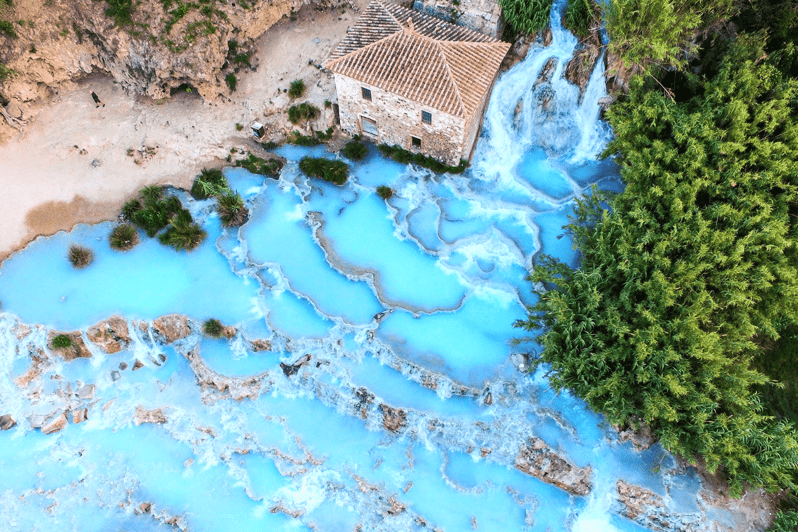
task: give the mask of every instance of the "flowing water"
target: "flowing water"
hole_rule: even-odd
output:
[[[697,523],[704,509],[698,477],[656,446],[642,452],[624,442],[579,400],[550,391],[544,372],[526,373],[524,364],[533,344],[512,345],[514,323],[534,301],[526,276],[538,254],[547,253],[573,265],[577,257],[562,229],[576,199],[596,186],[617,191],[621,185],[614,164],[595,160],[611,134],[598,117],[597,100],[604,95],[601,60],[583,96],[561,76],[577,42],[559,23],[559,3],[552,12],[553,43],[538,49],[497,81],[471,168],[462,176],[441,175],[384,160],[374,149],[364,161],[352,164],[352,177],[343,188],[309,180],[297,168],[302,155],[335,157],[321,148],[282,147],[277,152],[289,160],[277,181],[236,169],[224,170],[231,186],[242,194],[253,216],[240,230],[223,230],[210,200],[197,202],[175,190],[210,235],[196,251],[175,253],[149,238],[127,253],[110,251],[106,238],[113,224],[80,225],[70,232],[39,239],[4,262],[0,274],[0,414],[10,414],[18,425],[0,433],[0,520],[10,531],[130,531],[183,529],[212,532],[262,530],[447,530],[633,531],[645,529],[628,518],[618,495],[618,479],[656,494],[678,523]],[[106,354],[87,340],[86,328],[116,313],[129,325],[130,341],[120,353]],[[67,362],[45,347],[49,332],[80,330],[92,356]],[[185,337],[167,344],[151,321],[171,312],[188,315],[192,329]],[[73,270],[65,258],[69,243],[91,246],[96,260],[85,270]],[[203,338],[199,325],[211,316],[238,328],[231,339]],[[49,436],[35,428],[64,412],[70,424]],[[557,59],[551,82],[535,83],[548,59]],[[374,193],[378,184],[391,186],[396,193],[387,203]],[[543,461],[524,471],[524,452]],[[88,420],[75,424],[72,414],[86,407]],[[732,522],[732,517],[718,512],[711,520]],[[258,350],[256,339],[268,340],[268,350]],[[581,489],[571,482],[582,474]]]

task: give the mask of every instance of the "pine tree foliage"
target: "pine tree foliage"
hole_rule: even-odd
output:
[[[751,387],[767,380],[750,367],[758,337],[777,337],[776,323],[798,319],[798,203],[798,126],[795,119],[798,84],[784,77],[762,54],[762,37],[741,37],[726,57],[716,78],[703,83],[703,94],[678,104],[635,81],[628,99],[607,112],[616,136],[604,155],[617,154],[626,189],[612,198],[597,192],[579,204],[570,228],[582,256],[578,270],[544,257],[531,274],[539,299],[527,321],[517,323],[528,330],[543,330],[536,340],[544,347],[538,361],[551,365],[552,387],[571,390],[614,424],[648,423],[665,448],[692,460],[701,457],[710,472],[721,468],[728,476],[733,494],[740,494],[745,483],[775,489],[793,485],[791,473],[798,463],[798,446],[794,427],[761,415],[761,406]]]

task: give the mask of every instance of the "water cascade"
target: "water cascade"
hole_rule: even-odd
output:
[[[637,449],[573,397],[551,393],[543,370],[526,373],[528,344],[513,345],[513,321],[523,317],[532,297],[525,277],[539,252],[573,263],[576,255],[568,238],[560,238],[574,199],[588,192],[592,183],[609,190],[621,187],[614,165],[594,159],[610,137],[606,125],[598,121],[597,101],[603,94],[602,66],[597,67],[582,99],[561,74],[577,42],[560,24],[561,1],[552,11],[553,41],[548,48],[537,48],[497,82],[471,169],[462,176],[441,175],[384,160],[374,149],[363,162],[353,163],[351,180],[343,188],[308,180],[296,163],[305,154],[335,157],[321,148],[281,147],[277,152],[288,160],[278,181],[227,168],[226,179],[244,198],[253,216],[240,230],[222,229],[211,200],[197,201],[175,190],[210,235],[197,251],[176,253],[148,238],[126,254],[109,250],[107,236],[113,224],[84,225],[34,242],[4,262],[0,275],[0,414],[17,423],[0,433],[0,519],[6,531],[130,531],[446,530],[633,531],[668,522],[674,529],[709,530],[712,523],[735,528],[735,513],[707,509],[698,477],[657,446]],[[64,257],[72,241],[93,248],[96,261],[84,270],[73,270]],[[200,324],[212,316],[231,327],[220,340],[203,336]],[[79,351],[48,349],[48,337],[71,330]],[[387,203],[374,192],[378,185],[389,185],[396,193]],[[557,63],[547,80],[536,82],[546,63]]]

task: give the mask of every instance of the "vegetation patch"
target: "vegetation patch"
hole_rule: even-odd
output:
[[[505,19],[516,31],[530,34],[535,33],[545,28],[548,23],[552,0],[499,0],[503,15]]]
[[[291,99],[295,99],[300,97],[304,95],[306,90],[304,80],[300,79],[291,82],[288,92],[288,94]]]
[[[315,146],[321,144],[321,140],[320,140],[314,135],[303,135],[298,131],[293,131],[288,135],[287,141],[291,144],[305,146]]]
[[[377,147],[383,155],[401,163],[413,163],[432,170],[437,173],[444,173],[459,174],[465,171],[468,165],[467,161],[461,159],[459,166],[449,166],[431,157],[418,153],[414,153],[397,146],[390,146],[383,144]]]
[[[695,80],[695,96],[678,103],[639,77],[632,79],[629,97],[611,107],[606,114],[615,134],[604,155],[616,155],[626,189],[612,197],[597,192],[578,203],[570,230],[582,256],[577,270],[548,257],[536,264],[530,277],[540,298],[527,319],[516,324],[530,331],[544,331],[535,339],[543,348],[537,362],[548,364],[551,388],[571,391],[614,425],[648,426],[664,448],[727,478],[731,496],[739,497],[747,487],[797,489],[798,435],[788,417],[769,416],[756,389],[766,384],[768,369],[780,378],[795,379],[794,353],[784,353],[772,362],[793,367],[772,369],[767,361],[775,352],[762,348],[782,336],[780,349],[793,350],[791,333],[798,325],[798,300],[789,295],[798,290],[798,258],[796,212],[798,201],[798,122],[794,114],[795,82],[779,71],[781,54],[764,52],[766,34],[739,35],[713,75]]]
[[[292,124],[297,124],[302,121],[316,118],[319,114],[320,110],[315,106],[308,102],[304,102],[290,107],[287,112],[289,120]]]
[[[126,251],[133,248],[139,241],[138,233],[133,225],[125,223],[115,227],[110,234],[109,239],[110,247],[116,250],[122,251]]]
[[[351,160],[357,161],[361,161],[367,154],[367,147],[362,142],[356,141],[351,141],[347,143],[342,151],[343,151],[344,156]]]
[[[242,197],[236,192],[228,190],[218,197],[218,212],[223,225],[226,227],[237,227],[243,225],[248,219],[248,210],[244,205]]]
[[[202,243],[208,234],[197,224],[193,220],[189,211],[185,209],[180,209],[172,218],[169,226],[163,233],[158,236],[159,242],[164,245],[171,247],[178,251],[183,250],[189,251],[194,249]]]
[[[210,337],[217,338],[221,337],[224,330],[224,327],[218,319],[212,318],[204,322],[203,327],[203,332]]]
[[[53,348],[58,349],[64,349],[68,348],[72,346],[72,341],[70,337],[64,334],[60,334],[53,337],[52,344]]]
[[[118,27],[122,27],[130,25],[133,23],[132,18],[132,13],[134,8],[132,0],[107,0],[108,6],[109,6],[105,11],[106,16],[113,18],[115,23]]]
[[[201,200],[218,195],[229,188],[227,181],[220,169],[211,169],[203,168],[200,173],[194,180],[190,193],[195,199]]]
[[[594,0],[569,0],[563,20],[563,25],[574,33],[578,38],[585,38],[589,35],[590,27],[594,24],[600,22],[602,14],[601,9]]]
[[[347,181],[349,168],[347,164],[342,161],[323,158],[304,157],[300,160],[299,169],[309,176],[318,178],[335,184],[341,186]]]
[[[225,81],[230,91],[232,92],[236,91],[237,83],[237,78],[235,74],[231,72],[232,73],[228,73],[225,77]]]
[[[68,258],[73,267],[80,269],[87,267],[93,261],[93,252],[89,248],[75,244],[69,246],[68,254]]]
[[[128,201],[123,207],[122,212],[124,218],[144,231],[149,237],[153,237],[168,225],[170,218],[183,208],[178,198],[174,197],[164,198],[163,194],[164,188],[160,186],[146,186],[139,192],[139,198]]]
[[[3,20],[0,20],[0,32],[1,32],[12,38],[17,38],[17,34],[11,22]]]
[[[267,160],[256,156],[249,151],[246,158],[235,162],[235,167],[242,167],[255,174],[263,175],[277,179],[284,163],[277,159],[271,159]]]
[[[382,199],[387,200],[391,198],[394,194],[393,189],[385,185],[377,186],[377,193]]]
[[[174,196],[164,198],[164,187],[154,185],[145,187],[140,192],[138,198],[129,201],[122,207],[122,215],[124,219],[143,230],[150,237],[155,237],[161,230],[167,229],[158,236],[160,242],[178,250],[192,250],[203,241],[206,235],[205,231],[197,224],[193,220],[189,211],[184,209],[179,199]]]

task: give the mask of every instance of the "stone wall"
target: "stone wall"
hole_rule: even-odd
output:
[[[504,29],[504,22],[498,0],[414,0],[413,9],[493,37],[500,39]]]
[[[421,139],[421,152],[450,165],[457,165],[464,150],[463,144],[465,120],[460,118],[409,100],[400,96],[336,73],[335,79],[340,115],[341,129],[350,135],[359,134],[363,135],[361,115],[376,121],[379,135],[375,138],[365,135],[379,144],[397,145],[411,151],[420,151],[411,145],[411,135]],[[432,125],[423,124],[421,120],[421,110],[428,111],[432,114]],[[362,96],[361,87],[370,88],[372,101],[365,100]],[[472,149],[469,145],[467,153]]]

